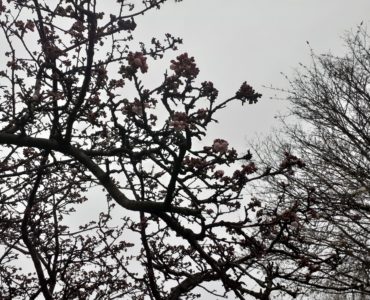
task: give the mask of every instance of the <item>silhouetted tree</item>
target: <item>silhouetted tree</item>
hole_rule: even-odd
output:
[[[242,192],[247,183],[268,176],[290,172],[291,168],[302,164],[297,158],[289,157],[275,170],[258,172],[249,154],[240,156],[226,140],[219,138],[208,144],[203,142],[209,124],[216,121],[216,113],[234,101],[253,104],[262,96],[244,81],[236,94],[225,100],[219,100],[217,90],[210,81],[196,82],[199,70],[193,57],[184,52],[173,59],[160,84],[153,87],[144,87],[142,80],[153,60],[162,58],[166,50],[175,50],[182,40],[167,34],[163,42],[153,37],[150,46],[142,43],[137,47],[132,39],[138,16],[161,6],[166,0],[145,0],[136,5],[124,0],[112,1],[82,0],[12,0],[0,1],[1,49],[5,61],[0,72],[0,143],[1,147],[0,180],[0,299],[143,299],[193,299],[202,287],[205,293],[217,294],[207,282],[216,282],[220,293],[232,292],[240,299],[251,296],[257,299],[267,299],[277,291],[294,296],[300,291],[286,283],[306,267],[300,264],[303,255],[297,252],[296,240],[290,242],[295,221],[294,206],[283,214],[262,215],[260,200],[246,198]],[[92,214],[83,204],[91,187],[102,187],[107,198],[98,193],[91,201],[107,201],[108,209],[86,224],[73,225],[80,217]],[[304,256],[309,264],[311,257]]]
[[[276,159],[272,153],[281,153],[284,149],[287,157],[293,153],[303,160],[305,167],[297,172],[286,173],[282,176],[268,179],[269,184],[263,186],[263,194],[273,203],[278,204],[281,211],[294,204],[301,217],[297,219],[296,227],[301,230],[301,245],[306,244],[312,256],[326,262],[319,267],[303,261],[306,266],[312,269],[312,273],[307,280],[318,290],[330,288],[334,292],[346,297],[345,293],[354,293],[356,299],[370,294],[370,157],[370,96],[369,92],[370,68],[370,50],[368,44],[369,37],[361,25],[357,33],[346,35],[347,54],[337,57],[331,54],[323,55],[312,54],[313,64],[298,71],[296,77],[290,81],[289,100],[292,105],[292,116],[298,121],[298,126],[286,125],[282,135],[273,142],[269,142],[261,158],[266,165],[273,166]],[[302,217],[310,214],[309,220]]]

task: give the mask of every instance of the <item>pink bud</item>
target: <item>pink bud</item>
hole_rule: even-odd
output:
[[[227,141],[220,139],[216,139],[213,144],[212,148],[214,152],[223,154],[227,152],[228,148],[228,144],[229,145]]]

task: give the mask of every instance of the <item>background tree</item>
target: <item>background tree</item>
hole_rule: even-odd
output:
[[[312,217],[308,219],[301,218],[296,224],[301,233],[301,245],[306,245],[304,251],[326,263],[318,266],[302,261],[312,272],[307,280],[319,291],[328,288],[345,299],[347,293],[354,293],[353,299],[363,299],[370,294],[370,199],[370,161],[369,157],[370,143],[370,96],[369,92],[370,66],[370,53],[368,45],[369,36],[361,25],[356,33],[346,35],[347,54],[338,57],[331,54],[323,55],[312,54],[313,63],[310,67],[303,66],[294,79],[289,82],[288,99],[292,105],[292,116],[298,125],[286,125],[282,134],[274,142],[265,144],[265,152],[260,157],[266,165],[273,166],[276,159],[273,153],[285,152],[285,157],[290,157],[292,152],[303,160],[305,167],[297,172],[293,171],[282,176],[267,179],[269,184],[262,186],[265,199],[269,198],[271,202],[279,205],[279,210],[283,211],[288,207],[295,206],[297,213]]]
[[[15,1],[0,1],[0,23],[2,30],[3,57],[7,60],[1,71],[0,130],[1,159],[0,170],[1,211],[0,228],[0,299],[134,299],[191,299],[197,296],[196,286],[213,295],[218,291],[223,295],[231,291],[239,298],[267,299],[277,291],[294,296],[300,291],[284,283],[303,268],[294,260],[301,257],[290,242],[293,214],[260,216],[260,202],[255,199],[246,200],[242,192],[248,182],[290,171],[292,167],[302,165],[298,159],[289,158],[283,167],[258,173],[249,153],[240,155],[221,137],[207,145],[203,140],[211,123],[216,121],[216,113],[234,101],[253,104],[262,96],[245,82],[234,95],[225,100],[218,100],[218,90],[208,81],[198,83],[197,78],[199,71],[194,59],[185,52],[173,59],[159,86],[145,87],[141,81],[153,60],[162,58],[166,50],[175,50],[182,40],[167,34],[163,42],[153,37],[150,46],[143,43],[139,46],[132,42],[137,16],[161,7],[165,0],[146,0],[135,6],[127,1],[65,0],[55,1],[19,0]],[[85,224],[71,224],[72,217],[92,187],[102,187],[106,194],[107,210]],[[214,290],[204,283],[215,281],[219,288]],[[289,259],[282,269],[279,265],[285,257]],[[78,222],[81,212],[73,220]]]

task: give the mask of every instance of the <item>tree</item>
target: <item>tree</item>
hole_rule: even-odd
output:
[[[346,36],[347,54],[338,57],[331,54],[323,55],[315,55],[312,51],[313,65],[308,67],[304,66],[290,82],[288,98],[292,105],[292,115],[297,121],[298,125],[285,125],[282,136],[269,144],[261,158],[270,167],[277,158],[270,154],[285,151],[287,157],[293,153],[300,158],[306,166],[297,172],[286,173],[282,176],[268,179],[268,184],[263,186],[264,193],[273,203],[279,203],[281,211],[295,204],[296,211],[314,217],[309,219],[302,218],[296,225],[302,232],[301,244],[311,245],[310,252],[321,260],[328,262],[317,268],[305,262],[308,267],[314,268],[309,280],[317,290],[330,289],[332,293],[340,293],[344,299],[347,293],[360,294],[364,300],[370,293],[370,201],[369,194],[370,180],[369,173],[370,127],[369,123],[370,105],[369,83],[370,73],[370,55],[366,30],[361,25],[357,32]]]
[[[246,198],[243,191],[247,183],[286,172],[301,164],[300,160],[290,156],[275,170],[257,170],[250,153],[239,155],[224,139],[218,138],[208,145],[203,141],[209,124],[216,121],[216,113],[234,101],[253,104],[262,96],[244,81],[236,94],[225,100],[219,100],[217,90],[210,81],[199,83],[197,79],[199,71],[194,59],[185,52],[173,59],[160,84],[154,87],[144,87],[142,79],[153,60],[162,58],[167,51],[176,49],[181,40],[167,33],[163,42],[153,37],[150,47],[142,42],[139,47],[131,41],[138,17],[153,9],[159,9],[166,0],[145,0],[136,6],[125,1],[68,0],[52,1],[26,0],[0,1],[0,22],[2,30],[2,45],[9,47],[3,54],[7,61],[1,70],[0,131],[1,159],[0,170],[1,208],[0,231],[0,299],[9,299],[166,299],[195,298],[200,288],[211,294],[232,292],[239,298],[268,299],[278,291],[295,297],[300,290],[285,284],[307,271],[299,263],[303,256],[296,251],[296,240],[291,238],[295,220],[292,212],[265,215],[260,201]],[[70,224],[71,218],[87,199],[87,192],[92,187],[100,187],[105,191],[107,208],[98,218],[77,226]],[[206,284],[216,281],[217,289]]]

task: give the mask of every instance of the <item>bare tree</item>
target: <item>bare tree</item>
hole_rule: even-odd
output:
[[[347,53],[339,58],[331,54],[317,55],[312,51],[313,66],[303,66],[294,79],[290,81],[291,86],[288,99],[292,104],[292,116],[298,120],[298,126],[286,125],[282,135],[273,142],[269,144],[261,157],[266,164],[271,166],[276,158],[269,154],[285,150],[287,156],[294,154],[302,159],[305,167],[296,172],[287,173],[283,176],[268,179],[269,184],[263,186],[265,195],[274,203],[279,203],[281,210],[294,204],[304,215],[312,215],[311,219],[302,219],[295,224],[302,229],[302,244],[309,246],[311,253],[328,263],[326,268],[312,266],[307,262],[301,262],[314,269],[308,281],[319,290],[330,288],[334,292],[346,298],[346,293],[354,293],[355,300],[370,294],[370,165],[370,96],[369,91],[370,69],[370,51],[368,45],[369,36],[361,25],[357,32],[346,36]]]

